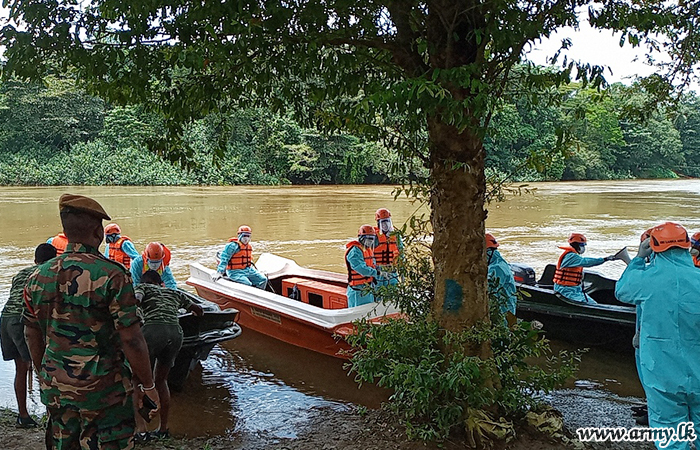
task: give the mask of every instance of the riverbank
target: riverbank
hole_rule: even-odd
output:
[[[196,437],[176,436],[168,440],[140,445],[136,447],[145,450],[313,450],[456,450],[465,448],[465,442],[450,441],[440,444],[408,440],[404,428],[385,411],[352,408],[344,410],[323,407],[314,410],[309,421],[294,438],[278,438],[262,433],[240,433],[232,432],[221,435]],[[630,414],[630,405],[639,403],[640,399],[632,397],[622,397],[609,393],[576,389],[566,389],[548,396],[547,400],[561,412],[566,429],[566,438],[552,438],[540,433],[533,426],[519,429],[516,440],[496,448],[515,450],[589,449],[594,450],[611,449],[616,450],[653,449],[653,444],[636,442],[583,444],[571,438],[576,428],[584,426],[633,428],[635,424]],[[7,450],[44,450],[44,429],[25,430],[14,427],[16,413],[3,408],[0,412],[0,438]]]

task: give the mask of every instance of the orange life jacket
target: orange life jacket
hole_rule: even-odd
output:
[[[356,286],[373,282],[374,277],[365,277],[351,268],[347,258],[348,254],[352,247],[357,247],[362,251],[365,263],[370,267],[375,267],[374,253],[373,249],[364,247],[359,241],[355,240],[346,244],[345,260],[348,273],[348,284],[351,286]]]
[[[693,256],[693,262],[696,267],[700,268],[700,258],[696,256]]]
[[[164,251],[164,256],[160,266],[156,270],[161,276],[167,266],[168,268],[171,258],[171,253],[169,249],[165,245],[161,243]],[[148,265],[148,259],[144,250],[142,254],[142,273],[144,273],[151,270]]]
[[[580,285],[583,279],[583,266],[575,267],[568,267],[562,268],[561,265],[564,257],[571,252],[577,253],[575,249],[569,246],[570,247],[558,247],[564,250],[558,261],[553,279],[554,283],[564,286],[576,286]]]
[[[123,265],[126,269],[130,269],[131,259],[122,249],[123,242],[130,240],[127,236],[122,236],[116,241],[108,244],[109,252],[108,254],[110,259],[119,263]]]
[[[68,242],[67,238],[64,233],[60,233],[53,237],[51,241],[51,245],[55,247],[57,255],[60,255],[64,253],[67,246]]]
[[[380,232],[379,228],[374,227],[377,234],[377,245],[374,249],[374,256],[377,265],[389,265],[394,264],[399,255],[399,251],[396,234],[387,235]]]
[[[252,265],[252,248],[250,244],[244,244],[238,241],[238,237],[234,237],[230,239],[229,238],[229,242],[236,242],[239,247],[239,251],[232,255],[227,265],[227,270],[238,270],[247,268]]]

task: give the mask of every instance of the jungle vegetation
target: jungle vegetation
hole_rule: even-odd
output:
[[[181,164],[149,149],[149,144],[167,132],[159,116],[138,105],[115,106],[87,93],[73,79],[52,75],[42,84],[6,80],[0,86],[0,185],[122,185],[351,184],[383,184],[425,179],[427,172],[419,160],[401,161],[391,142],[363,139],[348,133],[328,133],[305,127],[290,116],[264,108],[246,108],[225,115],[213,114],[190,124],[185,133],[185,140],[193,150],[192,162],[184,171]],[[654,109],[644,117],[632,113],[631,107],[646,104],[649,96],[637,87],[615,84],[604,90],[571,85],[556,92],[549,101],[534,106],[515,96],[504,100],[495,111],[491,131],[485,139],[487,173],[496,180],[525,181],[591,180],[630,178],[671,178],[679,176],[700,176],[700,99],[691,93],[670,107]],[[211,156],[224,138],[225,155],[218,161]],[[567,147],[557,147],[557,135],[567,132]]]

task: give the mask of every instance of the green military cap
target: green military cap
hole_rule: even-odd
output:
[[[73,194],[63,194],[59,200],[59,209],[61,212],[73,210],[89,214],[104,220],[111,220],[110,216],[106,213],[102,207],[97,201],[85,196]]]

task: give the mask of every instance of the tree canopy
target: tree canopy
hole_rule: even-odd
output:
[[[528,46],[564,26],[578,26],[580,10],[586,7],[593,27],[623,30],[627,42],[656,49],[665,45],[674,58],[669,79],[653,78],[659,91],[691,73],[687,68],[697,60],[697,3],[687,2],[673,3],[656,0],[591,2],[582,0],[413,0],[251,1],[188,1],[96,0],[83,8],[73,0],[4,0],[18,26],[5,26],[0,42],[7,46],[4,76],[39,78],[57,70],[74,71],[90,90],[115,103],[142,103],[163,116],[166,132],[153,146],[177,157],[192,158],[192,150],[177,144],[184,123],[214,112],[227,112],[241,105],[262,104],[293,110],[299,118],[326,128],[343,128],[375,138],[390,137],[399,151],[421,158],[430,172],[429,192],[434,239],[432,245],[435,279],[434,315],[445,329],[460,329],[487,318],[486,263],[484,258],[485,152],[484,142],[496,107]],[[603,67],[564,60],[558,70],[542,71],[529,65],[518,75],[529,100],[573,79],[596,86],[604,84]],[[614,130],[605,110],[592,111],[593,126],[587,132],[618,139],[625,130]],[[472,350],[478,355],[489,354],[487,346]],[[641,146],[649,139],[641,134],[635,138]],[[414,138],[426,130],[427,143]]]

